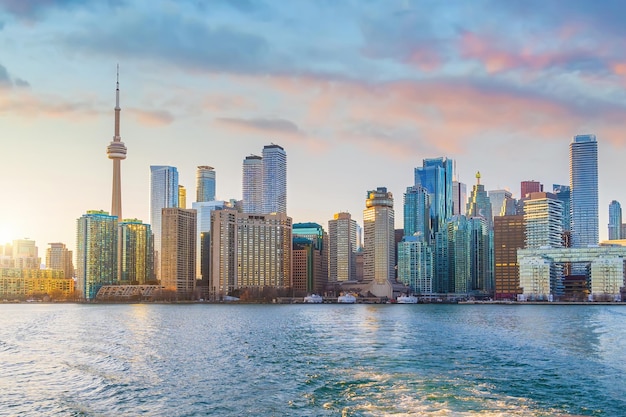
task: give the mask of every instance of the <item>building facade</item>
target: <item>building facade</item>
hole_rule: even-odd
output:
[[[243,197],[242,201],[243,209],[243,213],[259,214],[263,213],[263,160],[261,156],[253,155],[244,158],[242,172],[242,187]]]
[[[494,296],[496,300],[517,300],[517,295],[520,291],[519,274],[519,265],[517,261],[517,250],[524,248],[525,242],[525,231],[524,216],[516,215],[510,216],[494,216]]]
[[[430,206],[431,226],[433,233],[443,230],[446,222],[452,215],[453,209],[453,192],[452,188],[453,180],[453,160],[443,157],[440,158],[424,159],[422,167],[415,168],[414,173],[415,173],[414,180],[415,185],[420,185],[428,191],[429,195]]]
[[[215,200],[216,188],[216,173],[213,167],[209,166],[198,166],[196,172],[196,202],[207,202]]]
[[[281,146],[274,144],[264,146],[262,154],[263,160],[263,213],[287,213],[287,156],[285,151]]]
[[[417,236],[405,236],[402,241],[398,244],[398,280],[409,287],[412,293],[419,295],[432,295],[433,291],[433,255],[431,246]]]
[[[162,213],[162,231],[161,284],[166,290],[175,291],[177,296],[187,299],[191,298],[195,289],[196,279],[196,211],[192,209],[175,208],[163,208]]]
[[[64,271],[64,278],[72,278],[74,275],[74,268],[72,258],[72,251],[68,250],[65,244],[61,243],[49,243],[49,247],[46,251],[46,269],[59,270]]]
[[[153,237],[151,226],[137,219],[125,219],[119,223],[118,230],[118,281],[122,284],[147,284],[155,282],[154,269],[154,256]]]
[[[395,240],[393,198],[392,193],[387,191],[387,187],[380,187],[367,192],[366,207],[363,213],[364,223],[364,279],[372,283],[370,292],[377,297],[386,297],[391,298],[393,294],[392,282],[395,281]]]
[[[619,202],[613,199],[609,205],[609,212],[608,235],[608,240],[617,240],[621,239],[622,217],[622,211],[621,206]]]
[[[157,279],[160,279],[160,263],[161,246],[162,224],[162,208],[169,208],[178,207],[178,189],[179,181],[177,168],[170,166],[150,166],[151,175],[150,180],[150,223],[154,237],[154,253],[155,267],[154,269]]]
[[[599,208],[598,195],[598,149],[595,135],[576,135],[570,145],[570,172],[571,210],[571,241],[572,247],[585,247],[589,245],[597,245],[599,241],[599,221],[598,212]]]
[[[357,249],[357,224],[355,220],[351,218],[350,213],[345,212],[341,212],[335,214],[333,219],[328,221],[329,239],[329,282],[343,282],[356,280],[356,261],[355,256]]]
[[[426,242],[430,242],[430,207],[428,190],[419,185],[408,187],[404,196],[404,236],[420,236]]]
[[[110,216],[108,212],[92,210],[77,219],[76,269],[76,287],[81,297],[87,300],[93,300],[101,286],[115,284],[118,279],[117,241],[118,237],[118,220],[116,216]]]
[[[524,221],[526,230],[525,235],[525,248],[537,248],[549,246],[555,248],[563,246],[562,233],[562,204],[553,193],[540,192],[529,193],[526,202],[525,200]]]
[[[293,263],[292,276],[294,293],[299,296],[298,291],[305,295],[314,293],[319,294],[323,293],[328,282],[328,267],[329,263],[328,254],[328,236],[321,225],[314,223],[295,223],[292,228],[293,244]]]

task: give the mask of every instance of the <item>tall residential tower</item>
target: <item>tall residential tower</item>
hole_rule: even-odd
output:
[[[597,245],[599,241],[599,220],[598,213],[599,209],[598,190],[598,155],[596,135],[576,135],[570,145],[570,166],[571,208],[571,237],[572,247],[585,247],[589,245]]]

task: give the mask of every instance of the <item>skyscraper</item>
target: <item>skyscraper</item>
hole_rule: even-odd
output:
[[[561,203],[553,193],[537,192],[528,194],[528,198],[525,202],[524,220],[525,224],[525,248],[538,248],[546,246],[555,247],[563,247],[562,236],[562,208]]]
[[[428,191],[430,199],[430,211],[432,232],[435,233],[443,229],[447,219],[452,216],[453,208],[453,192],[452,188],[453,180],[453,160],[441,156],[440,158],[424,159],[422,167],[415,168],[414,173],[414,180],[415,185],[420,185]]]
[[[151,175],[150,184],[151,188],[150,197],[150,222],[154,236],[155,275],[160,279],[160,264],[161,242],[162,218],[162,209],[167,208],[178,207],[178,172],[176,168],[171,166],[150,166]]]
[[[498,190],[494,190],[488,191],[489,200],[490,200],[492,208],[492,216],[503,216],[506,214],[507,206],[507,202],[512,199],[512,194],[510,191],[503,189]]]
[[[61,243],[49,243],[49,247],[46,251],[46,269],[60,270],[64,271],[64,278],[73,278],[74,270],[72,259],[72,251],[68,250],[65,244]]]
[[[329,280],[332,282],[339,282],[352,281],[356,279],[356,265],[355,254],[357,250],[357,225],[355,220],[351,218],[350,213],[344,212],[335,214],[333,219],[328,221],[329,235]]]
[[[524,217],[519,215],[494,216],[494,265],[495,299],[500,300],[510,300],[515,301],[519,292],[519,265],[517,259],[517,249],[524,249],[525,241],[525,232]]]
[[[370,290],[374,296],[392,298],[393,292],[392,282],[395,278],[395,240],[393,198],[392,192],[388,192],[386,187],[380,187],[367,192],[366,207],[363,213],[364,221],[364,280],[371,281]]]
[[[106,212],[93,210],[86,213],[77,220],[76,269],[76,288],[84,299],[93,300],[101,286],[114,284],[117,282],[118,262],[117,256],[118,220],[116,216],[110,215]]]
[[[474,185],[467,204],[466,215],[468,217],[481,217],[485,219],[488,230],[492,229],[492,225],[493,221],[491,201],[485,189],[483,184],[480,184],[480,180],[481,176],[479,171],[476,174],[476,184]]]
[[[186,209],[186,195],[187,197],[186,189],[183,185],[178,185],[178,205],[177,207],[181,208]]]
[[[243,198],[243,213],[263,213],[263,161],[262,157],[255,155],[250,155],[245,158],[243,162],[243,179],[242,184]]]
[[[263,161],[263,213],[286,213],[287,193],[287,166],[286,153],[282,147],[274,144],[264,146],[262,155]]]
[[[38,255],[38,248],[35,241],[30,239],[19,239],[13,240],[12,247],[12,265],[14,268],[25,269],[40,269],[41,259]]]
[[[570,145],[570,177],[571,199],[571,241],[572,247],[585,247],[589,245],[597,245],[599,241],[599,220],[598,213],[599,209],[598,196],[598,168],[597,143],[595,135],[576,135]]]
[[[400,243],[398,243],[398,281],[399,281],[410,287],[411,292],[422,295],[430,295],[433,291],[433,255],[431,246],[417,236],[405,235]]]
[[[608,240],[616,240],[621,239],[622,213],[621,205],[618,201],[614,200],[609,204],[609,212],[608,235]]]
[[[419,239],[428,243],[430,242],[430,204],[428,191],[420,185],[415,185],[411,187],[408,187],[404,196],[404,236],[419,236]]]
[[[196,173],[196,202],[206,202],[215,200],[216,180],[216,174],[213,167],[209,166],[198,166]]]
[[[521,196],[520,194],[520,199],[526,198],[527,194],[529,194],[533,192],[542,192],[543,190],[543,186],[540,182],[532,180],[528,180],[530,181],[522,181],[521,183],[520,190]]]
[[[118,279],[121,283],[128,284],[146,284],[154,281],[154,259],[153,236],[150,224],[144,224],[141,220],[135,219],[125,219],[118,224]]]
[[[453,208],[452,215],[465,214],[466,205],[467,199],[467,191],[466,184],[453,180],[452,184],[453,194]]]
[[[176,291],[177,295],[187,299],[191,298],[195,288],[196,278],[196,211],[192,209],[172,208],[163,208],[162,227],[161,285],[169,290]]]
[[[121,143],[120,128],[120,110],[121,112],[119,97],[119,65],[117,72],[116,94],[115,119],[113,140],[107,148],[107,152],[108,158],[113,160],[113,174],[112,197],[112,203],[111,216],[117,216],[119,222],[122,218],[121,189],[121,160],[126,159],[127,149],[122,141]]]
[[[211,212],[214,210],[220,210],[226,208],[226,202],[214,200],[210,201],[196,202],[192,203],[192,207],[197,213],[197,232],[196,236],[197,240],[196,247],[196,278],[201,279],[208,285],[210,259],[210,243],[211,221]]]
[[[328,236],[321,225],[314,223],[295,223],[292,228],[293,248],[293,254],[292,273],[294,294],[299,295],[305,295],[313,293],[321,294],[324,290],[328,281]]]
[[[569,233],[571,229],[571,209],[570,205],[571,201],[571,197],[570,186],[566,185],[553,184],[553,192],[556,196],[558,200],[562,202],[563,212],[562,220],[563,232]]]

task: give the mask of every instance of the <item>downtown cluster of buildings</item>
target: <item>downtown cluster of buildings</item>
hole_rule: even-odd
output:
[[[576,300],[621,301],[624,284],[626,249],[621,238],[626,236],[619,203],[613,200],[609,208],[609,244],[599,245],[597,140],[594,135],[578,135],[570,144],[570,185],[555,185],[547,192],[539,181],[522,181],[519,200],[508,190],[485,190],[479,172],[468,197],[467,186],[456,179],[454,160],[445,157],[422,160],[403,196],[403,229],[395,230],[394,196],[383,186],[365,193],[362,229],[350,213],[340,212],[330,219],[326,228],[316,223],[293,223],[287,212],[287,154],[281,145],[267,144],[261,154],[244,157],[242,169],[242,200],[216,200],[216,171],[210,166],[197,166],[195,199],[188,208],[186,188],[179,184],[176,166],[150,165],[150,222],[122,218],[121,163],[128,151],[120,136],[119,82],[116,91],[115,134],[106,152],[113,163],[112,212],[88,211],[77,220],[75,270],[71,252],[62,244],[53,242],[47,250],[46,269],[41,269],[34,241],[23,240],[2,248],[0,255],[0,296],[61,293],[74,299],[148,299],[163,295],[175,298],[221,300],[231,296],[253,299],[347,292],[388,299],[410,291],[425,299]]]

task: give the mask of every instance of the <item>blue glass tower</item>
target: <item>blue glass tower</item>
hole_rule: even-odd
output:
[[[570,176],[571,198],[571,241],[572,247],[585,247],[589,245],[597,245],[599,241],[599,220],[598,213],[599,209],[598,196],[598,153],[596,135],[576,135],[570,145]]]
[[[440,158],[424,159],[422,168],[415,168],[415,185],[420,185],[428,191],[430,199],[430,212],[432,232],[435,233],[443,229],[447,220],[452,216],[453,210],[453,160],[441,156]]]
[[[416,185],[411,187],[407,187],[406,193],[404,195],[404,236],[418,236],[420,240],[429,242],[430,238],[430,214],[429,195],[427,190],[421,186]]]
[[[553,192],[558,200],[561,201],[563,209],[562,218],[562,227],[564,232],[569,232],[571,229],[571,222],[570,201],[571,197],[570,186],[565,185],[553,184]]]
[[[609,240],[616,240],[621,239],[622,210],[619,201],[613,200],[609,205],[609,215],[608,232],[608,236]]]

